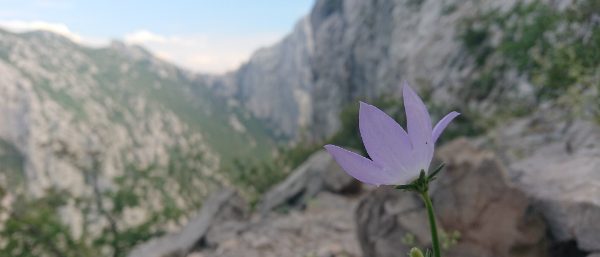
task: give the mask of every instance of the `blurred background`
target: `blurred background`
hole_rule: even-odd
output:
[[[405,125],[400,82],[406,79],[423,98],[435,122],[453,109],[463,114],[449,126],[437,144],[435,163],[444,162],[446,167],[431,189],[442,233],[445,256],[478,257],[516,256],[599,257],[600,249],[600,1],[594,0],[440,0],[152,1],[0,0],[0,256],[101,256],[160,257],[173,256],[382,257],[405,256],[411,247],[431,245],[424,208],[416,195],[385,187],[373,188],[358,183],[342,171],[321,148],[330,142],[365,154],[358,131],[358,100],[378,106]]]

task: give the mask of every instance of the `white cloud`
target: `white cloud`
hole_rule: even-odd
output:
[[[253,52],[259,48],[275,43],[282,36],[273,34],[251,35],[183,35],[169,36],[157,34],[143,28],[123,36],[122,40],[129,44],[140,45],[148,49],[158,57],[175,64],[194,71],[213,73],[222,73],[236,69],[242,63],[247,60]],[[40,30],[50,31],[64,36],[77,43],[96,47],[106,45],[110,39],[101,39],[82,36],[74,32],[65,24],[40,21],[0,20],[0,26],[10,31],[21,32]]]
[[[139,30],[123,36],[126,43],[140,45],[148,49],[159,57],[179,65],[195,71],[217,73],[221,73],[235,69],[242,63],[247,60],[256,49],[273,44],[281,37],[279,36],[270,34],[246,36],[202,36],[198,35],[168,36],[160,35],[147,30]]]
[[[0,27],[10,31],[18,33],[30,31],[40,30],[49,31],[63,36],[71,40],[76,43],[81,44],[92,46],[98,46],[106,44],[108,41],[106,40],[83,37],[75,33],[69,29],[67,25],[60,23],[56,23],[41,21],[32,21],[10,20],[6,20],[4,21],[0,21]]]
[[[163,36],[155,34],[147,30],[140,30],[135,32],[125,35],[124,40],[127,43],[133,44],[154,43],[164,43],[170,40],[168,39]]]

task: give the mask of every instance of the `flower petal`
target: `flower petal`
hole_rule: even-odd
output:
[[[360,133],[365,147],[369,155],[373,161],[383,167],[389,168],[392,172],[407,172],[407,169],[414,168],[414,159],[412,155],[412,147],[407,132],[392,118],[375,106],[360,102],[359,119],[359,123]]]
[[[413,147],[415,160],[418,164],[418,170],[415,172],[420,172],[421,169],[427,171],[433,156],[433,152],[434,148],[432,138],[432,126],[430,117],[426,107],[420,97],[410,88],[406,82],[404,82],[403,91],[403,96],[407,120],[407,128],[409,137]]]
[[[338,164],[351,176],[364,183],[376,185],[387,184],[391,183],[392,180],[389,175],[383,171],[381,167],[370,160],[364,157],[334,145],[326,145],[325,148],[333,157]]]
[[[441,134],[452,120],[456,117],[460,115],[460,113],[453,111],[445,116],[437,123],[433,129],[432,136],[432,140],[434,144],[437,140]]]

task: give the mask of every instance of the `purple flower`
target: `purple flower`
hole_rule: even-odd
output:
[[[348,174],[362,182],[375,185],[395,185],[406,184],[419,175],[421,170],[428,171],[434,152],[434,145],[441,133],[447,126],[459,113],[453,111],[440,120],[433,129],[429,114],[426,107],[420,97],[404,82],[403,93],[408,133],[395,121],[382,111],[374,106],[360,102],[359,119],[359,129],[365,147],[371,159],[367,158],[334,145],[326,145],[325,148]]]

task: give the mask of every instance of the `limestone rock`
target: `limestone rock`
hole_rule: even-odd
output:
[[[274,46],[260,49],[254,53],[250,59],[234,72],[221,76],[217,76],[208,78],[200,77],[210,85],[217,94],[228,97],[231,105],[241,105],[255,116],[260,118],[279,136],[298,135],[302,127],[310,122],[312,111],[312,97],[309,93],[312,87],[310,61],[313,49],[312,38],[312,28],[309,21],[305,19],[301,19],[290,34]]]
[[[360,184],[350,176],[345,173],[335,162],[327,152],[323,151],[319,151],[312,155],[301,165],[296,169],[283,181],[275,186],[264,195],[259,204],[259,209],[262,214],[266,214],[275,208],[286,205],[291,206],[303,206],[310,199],[318,193],[322,191],[328,191],[336,193],[340,193],[348,191],[355,191],[360,188]]]
[[[553,236],[559,242],[575,240],[579,248],[585,251],[600,251],[600,173],[598,169],[600,165],[600,128],[596,123],[577,120],[570,122],[558,122],[545,116],[545,119],[537,119],[534,127],[547,129],[535,132],[531,130],[533,122],[529,119],[525,120],[526,125],[519,136],[523,140],[531,142],[530,138],[536,137],[546,141],[542,144],[532,144],[526,154],[520,158],[511,158],[512,162],[511,168],[512,174],[518,186],[534,199],[535,205],[543,214],[548,223]],[[516,142],[513,147],[520,147]]]
[[[498,8],[506,9],[518,1],[444,0],[391,0],[375,1],[353,0],[317,0],[309,14],[299,21],[294,30],[279,43],[259,51],[235,72],[213,80],[214,89],[234,98],[236,102],[264,120],[266,124],[283,135],[297,140],[303,127],[310,130],[309,137],[322,138],[329,136],[340,128],[338,116],[344,106],[360,98],[368,99],[387,94],[399,94],[399,84],[402,79],[434,90],[434,98],[448,102],[454,101],[455,88],[465,84],[476,64],[468,62],[467,52],[461,48],[460,33],[457,28],[464,18],[480,11]]]
[[[531,208],[531,203],[523,192],[515,188],[506,178],[506,170],[493,153],[477,149],[466,140],[457,140],[439,149],[438,157],[447,165],[432,186],[431,191],[439,225],[447,232],[458,231],[461,235],[457,245],[453,246],[446,252],[445,256],[481,257],[490,256],[545,256],[546,228],[541,216]],[[412,236],[416,245],[425,246],[431,244],[425,210],[421,201],[415,193],[396,190],[392,188],[381,188],[366,196],[357,209],[356,216],[359,239],[365,256],[374,257],[398,256],[399,253],[406,252],[413,246],[405,241],[408,236]]]
[[[353,221],[353,210],[356,206],[357,198],[326,192],[321,192],[308,204],[306,209],[302,210],[294,209],[285,214],[276,212],[270,212],[266,218],[253,217],[257,219],[246,220],[244,228],[221,238],[217,244],[207,246],[196,249],[195,254],[206,257],[277,257],[294,256],[303,257],[307,256],[324,257],[360,257],[360,250],[355,237],[355,225]]]
[[[241,220],[247,215],[246,204],[233,190],[223,190],[212,195],[204,204],[198,215],[190,220],[188,223],[181,231],[158,238],[153,239],[145,243],[138,246],[130,252],[129,257],[166,257],[185,256],[197,246],[210,230],[218,227],[225,222],[233,220]]]
[[[221,166],[223,155],[209,141],[211,128],[195,125],[198,120],[211,121],[200,123],[219,127],[223,136],[240,145],[251,147],[251,140],[258,146],[265,142],[257,142],[250,131],[246,132],[240,141],[234,137],[243,135],[221,120],[235,113],[221,106],[208,89],[200,84],[186,71],[155,57],[140,47],[116,43],[106,47],[92,48],[77,44],[62,36],[46,31],[14,33],[0,29],[0,166],[0,187],[7,198],[36,199],[60,191],[61,205],[54,207],[74,239],[90,242],[100,239],[110,226],[119,228],[119,233],[125,233],[141,224],[150,227],[149,231],[169,231],[177,221],[152,219],[155,215],[164,213],[167,201],[174,201],[177,209],[186,214],[192,211],[217,184],[227,182],[222,173],[217,173]],[[136,204],[126,204],[122,211],[114,209],[114,197],[124,194],[136,196]],[[16,202],[6,207],[6,211],[17,211]],[[193,113],[197,119],[187,119],[184,113]]]

